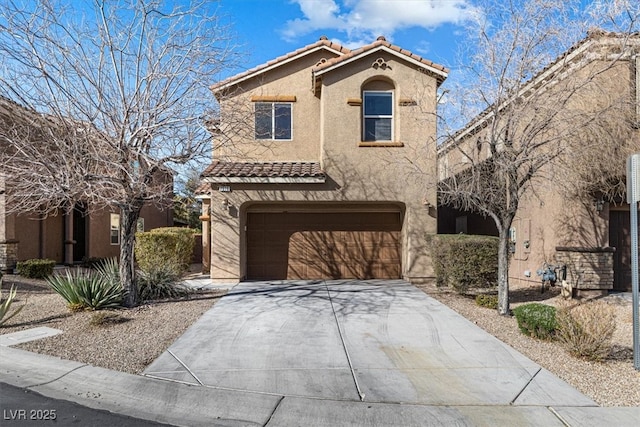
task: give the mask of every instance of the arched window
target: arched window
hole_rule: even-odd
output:
[[[362,92],[363,103],[362,110],[363,125],[362,126],[363,132],[362,141],[387,141],[389,142],[394,140],[394,86],[390,82],[381,80],[374,80],[363,85]]]

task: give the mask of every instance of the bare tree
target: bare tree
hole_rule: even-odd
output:
[[[559,162],[570,162],[572,152],[594,152],[615,139],[617,135],[605,131],[603,124],[615,122],[617,116],[629,108],[628,92],[614,99],[615,90],[606,83],[606,73],[625,55],[630,54],[627,48],[628,32],[638,22],[632,18],[624,36],[617,37],[608,45],[594,45],[592,52],[584,52],[580,48],[604,35],[602,31],[592,31],[586,40],[579,41],[594,23],[603,24],[603,16],[613,17],[611,8],[592,9],[593,16],[580,15],[578,1],[512,0],[504,2],[489,1],[484,4],[487,15],[480,17],[465,55],[464,79],[462,85],[447,94],[446,117],[453,118],[454,127],[462,122],[470,121],[461,131],[448,135],[447,140],[439,149],[441,158],[447,157],[446,170],[440,170],[439,198],[441,204],[478,213],[493,219],[499,234],[499,257],[498,270],[499,314],[509,314],[509,232],[521,202],[525,196],[535,196],[547,180],[558,179]],[[582,168],[581,175],[593,184],[593,169]]]
[[[24,120],[13,121],[3,130],[0,160],[8,206],[11,212],[38,212],[43,214],[72,209],[76,201],[84,202],[90,209],[114,208],[120,211],[121,227],[120,275],[127,294],[126,305],[133,306],[137,298],[133,253],[137,218],[144,203],[159,203],[173,190],[160,178],[174,167],[204,155],[210,155],[211,143],[205,124],[216,116],[215,102],[208,88],[232,62],[234,55],[228,29],[221,23],[214,1],[187,2],[182,6],[173,6],[172,2],[132,0],[114,2],[102,0],[80,3],[50,0],[36,2],[7,0],[0,5],[0,55],[4,59],[0,69],[0,95],[25,107]]]

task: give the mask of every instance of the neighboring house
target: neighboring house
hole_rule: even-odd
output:
[[[91,258],[118,257],[120,247],[120,219],[117,211],[103,210],[93,210],[88,214],[86,205],[79,203],[67,213],[60,212],[46,216],[25,212],[17,214],[11,212],[6,200],[4,180],[0,173],[0,271],[12,271],[18,261],[35,258],[54,259],[57,263],[70,265]],[[143,207],[138,225],[140,231],[173,225],[173,213],[170,195],[164,208],[153,205],[147,205]],[[18,114],[25,114],[25,108],[0,97],[0,122],[6,125]],[[162,173],[160,178],[169,183],[173,180],[172,172]]]
[[[521,90],[521,100],[535,92],[540,95],[530,107],[531,112],[556,101],[553,95],[555,88],[567,84],[572,84],[581,102],[569,100],[563,108],[569,110],[551,120],[561,120],[597,108],[610,112],[597,127],[601,130],[597,139],[601,147],[590,151],[588,141],[599,133],[585,129],[572,130],[570,148],[551,161],[542,171],[547,179],[539,181],[523,195],[511,230],[512,246],[509,282],[519,284],[538,284],[541,280],[535,273],[545,263],[568,266],[568,279],[578,295],[599,294],[610,290],[631,291],[631,282],[629,205],[619,191],[616,197],[598,190],[598,185],[589,186],[589,180],[604,182],[624,182],[625,155],[615,156],[611,153],[640,152],[640,35],[593,32],[533,78]],[[479,164],[489,156],[485,142],[486,134],[492,127],[493,114],[486,112],[472,121],[452,138],[438,147],[439,179],[443,182],[456,177],[472,164]],[[492,218],[439,205],[438,233],[498,234]],[[567,187],[579,188],[580,178],[585,178],[584,192],[570,196]],[[541,129],[548,133],[560,127],[553,125]],[[581,84],[586,75],[591,79],[587,84]],[[605,164],[613,157],[617,164]],[[514,135],[512,144],[517,144],[518,137]]]
[[[349,50],[322,37],[319,41],[216,84],[211,89],[221,105],[221,120],[215,123],[213,161],[203,173],[199,192],[203,202],[203,245],[205,269],[209,269],[211,278],[221,281],[264,279],[399,278],[422,280],[433,276],[425,235],[436,233],[436,90],[447,76],[447,69],[387,42],[383,37],[356,50]]]

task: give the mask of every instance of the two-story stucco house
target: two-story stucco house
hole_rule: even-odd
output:
[[[201,197],[203,201],[203,243],[204,263],[212,279],[224,281],[275,279],[362,278],[402,278],[417,280],[433,277],[425,235],[436,232],[436,90],[447,76],[447,69],[390,43],[382,37],[360,49],[350,50],[322,37],[319,41],[213,85],[211,89],[220,103],[221,117],[213,132],[215,139],[212,162],[202,174]]]
[[[524,85],[516,99],[507,102],[524,106],[520,114],[519,128],[514,125],[510,130],[513,145],[517,145],[527,131],[532,130],[542,136],[530,139],[531,146],[555,131],[564,136],[546,145],[545,151],[524,153],[531,159],[546,162],[538,174],[542,178],[524,190],[510,231],[511,249],[509,283],[526,286],[539,284],[541,279],[536,273],[545,263],[568,266],[568,281],[573,287],[574,295],[602,294],[612,290],[631,291],[631,271],[630,206],[622,196],[626,156],[640,150],[640,34],[623,34],[592,31],[589,35],[560,56]],[[449,140],[438,147],[439,176],[443,182],[461,174],[470,167],[480,165],[490,157],[487,141],[493,129],[500,128],[494,121],[501,104],[474,119]],[[492,218],[456,209],[452,206],[439,206],[439,233],[498,234]],[[538,117],[544,117],[545,108],[555,113],[540,125]],[[609,192],[606,187],[618,184],[619,192]],[[573,195],[571,189],[581,189]]]

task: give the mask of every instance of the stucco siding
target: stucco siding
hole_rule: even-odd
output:
[[[349,61],[329,60],[339,55],[322,49],[249,77],[241,74],[238,84],[226,84],[224,90],[214,91],[221,104],[222,114],[219,133],[213,151],[213,160],[244,162],[319,162],[326,181],[322,183],[277,184],[273,183],[252,184],[226,183],[223,178],[217,178],[221,185],[211,183],[205,199],[204,218],[211,230],[210,241],[210,270],[211,278],[222,281],[243,279],[247,274],[247,247],[246,224],[248,212],[261,206],[285,213],[292,209],[305,213],[357,211],[374,213],[391,207],[402,210],[401,239],[402,277],[428,280],[433,274],[425,236],[436,232],[436,125],[435,116],[437,84],[447,72],[437,77],[424,72],[429,63],[407,58],[406,51],[373,50],[387,42],[380,40],[362,50],[362,54],[345,55]],[[255,100],[275,99],[279,96],[293,97],[293,135],[291,141],[256,140],[252,120]],[[393,88],[393,141],[363,143],[363,91]],[[239,110],[243,112],[246,127],[234,127],[230,122],[237,118]]]
[[[631,49],[614,35],[596,35],[585,40],[583,45],[547,67],[531,83],[521,88],[522,95],[517,102],[510,100],[503,106],[507,112],[501,116],[496,106],[491,107],[438,149],[438,178],[444,180],[488,158],[489,141],[500,147],[500,135],[487,133],[496,128],[507,128],[510,141],[516,149],[526,137],[532,146],[538,141],[526,134],[527,129],[538,129],[546,145],[529,153],[530,158],[538,161],[548,156],[547,162],[521,194],[512,230],[515,234],[514,252],[510,262],[510,282],[517,284],[537,284],[541,280],[535,274],[545,261],[554,264],[565,263],[567,251],[598,254],[591,257],[593,263],[599,264],[609,249],[610,210],[624,204],[619,196],[612,197],[616,200],[605,200],[593,179],[624,177],[624,161],[612,154],[637,150],[640,145],[640,132],[634,123],[637,119],[634,100],[639,92],[634,83],[637,71],[629,53]],[[448,218],[440,221],[442,230],[453,232],[454,220]],[[512,127],[503,126],[511,107],[517,112]],[[609,276],[603,273],[602,289],[610,289]],[[624,41],[636,44],[640,41],[636,38]],[[603,265],[593,265],[594,270],[603,270]],[[545,111],[552,111],[553,115],[545,116]],[[549,119],[542,124],[540,117]],[[469,227],[469,234],[477,231]]]
[[[230,138],[221,142],[213,151],[213,158],[218,160],[239,161],[318,161],[320,156],[320,99],[314,95],[309,70],[324,58],[332,57],[324,50],[309,55],[297,61],[263,74],[256,78],[243,83],[239,93],[223,96],[221,100],[223,116],[222,120],[228,120],[233,128]],[[253,97],[276,97],[279,96],[295,96],[296,101],[292,103],[292,140],[259,140],[255,139],[254,114],[255,102],[250,101]]]

